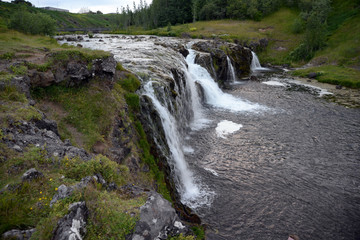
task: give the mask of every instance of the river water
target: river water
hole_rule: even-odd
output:
[[[311,89],[307,86],[301,86],[286,76],[273,73],[257,76],[262,82],[235,82],[227,92],[220,91],[207,77],[211,76],[194,63],[191,53],[186,60],[176,55],[167,47],[161,47],[164,41],[177,42],[173,39],[151,39],[147,37],[120,37],[114,38],[106,37],[101,41],[97,39],[85,39],[81,44],[87,47],[111,51],[124,66],[134,72],[155,72],[155,77],[170,76],[170,71],[166,71],[167,66],[182,68],[187,64],[187,72],[191,87],[196,82],[204,88],[205,101],[200,107],[197,101],[198,96],[192,96],[192,104],[197,106],[194,122],[175,145],[177,157],[183,158],[178,169],[189,172],[181,176],[184,192],[183,200],[187,203],[188,195],[192,193],[190,205],[198,197],[200,204],[192,204],[207,226],[207,239],[245,239],[287,239],[290,234],[296,234],[302,239],[360,239],[360,109],[348,109],[320,98],[327,91],[320,89]],[[162,121],[174,121],[164,107],[158,106],[158,110],[164,116]],[[156,101],[151,89],[144,93]],[[207,200],[203,205],[204,194]],[[173,130],[171,124],[167,128]]]

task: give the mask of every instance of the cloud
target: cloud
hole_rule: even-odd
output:
[[[78,1],[70,0],[27,0],[37,7],[44,7],[48,6],[53,7],[66,9],[73,13],[77,13],[80,9],[85,7],[94,12],[98,11],[98,10],[104,13],[116,13],[117,8],[121,9],[122,6],[126,7],[128,5],[132,9],[134,1],[137,6],[141,0],[83,0],[76,0]],[[146,0],[147,4],[151,4],[152,0]],[[7,2],[11,2],[11,0],[4,0]]]

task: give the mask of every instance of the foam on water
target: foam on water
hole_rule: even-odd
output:
[[[235,132],[239,130],[243,127],[241,124],[237,124],[231,121],[225,120],[222,121],[217,124],[216,130],[215,128],[218,137],[225,138],[226,138],[225,136]]]
[[[271,81],[266,81],[261,83],[272,86],[279,86],[284,87],[287,85],[278,81],[273,80],[269,80]]]

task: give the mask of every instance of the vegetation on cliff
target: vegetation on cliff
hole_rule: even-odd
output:
[[[50,37],[31,36],[8,30],[0,34],[0,157],[1,172],[0,177],[0,234],[12,229],[24,230],[31,228],[37,228],[31,239],[51,239],[58,223],[68,212],[68,208],[75,202],[85,202],[89,213],[85,239],[123,239],[133,232],[135,225],[139,218],[139,207],[145,203],[146,197],[144,190],[137,194],[133,194],[134,189],[150,189],[157,190],[170,200],[170,195],[164,181],[164,175],[159,168],[157,161],[150,153],[150,147],[138,118],[139,110],[139,97],[134,93],[140,86],[139,80],[120,65],[112,62],[109,53],[67,46],[60,46]],[[37,177],[31,180],[24,180],[23,173],[33,168],[40,172]],[[72,193],[52,203],[64,185]],[[179,236],[180,240],[194,238]],[[76,66],[75,70],[70,66]],[[58,73],[60,68],[62,75]]]

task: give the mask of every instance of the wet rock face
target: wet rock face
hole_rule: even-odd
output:
[[[237,77],[240,78],[250,73],[250,67],[252,58],[251,51],[248,49],[236,44],[227,43],[211,41],[198,42],[193,45],[193,49],[200,52],[195,58],[195,62],[203,67],[208,70],[212,77],[223,87],[227,85],[229,80],[228,74],[230,67],[227,58],[229,58],[234,69]]]
[[[140,209],[140,219],[136,225],[134,233],[132,237],[133,240],[158,239],[166,239],[169,237],[177,235],[181,233],[185,234],[190,230],[182,224],[170,202],[161,197],[161,195],[155,192],[151,192],[146,203]]]
[[[89,212],[84,202],[78,202],[70,205],[69,208],[69,212],[66,216],[59,220],[59,221],[53,235],[52,240],[82,240],[86,233],[86,226]]]

